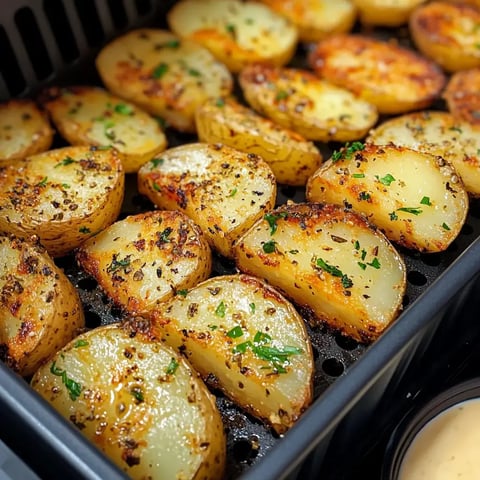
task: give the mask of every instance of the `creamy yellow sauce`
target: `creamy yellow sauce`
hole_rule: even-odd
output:
[[[398,480],[480,480],[480,400],[475,399],[460,403],[448,409],[433,419],[422,428],[406,452],[399,474]]]

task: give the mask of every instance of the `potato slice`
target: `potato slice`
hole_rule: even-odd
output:
[[[379,145],[392,144],[439,156],[451,163],[462,180],[466,190],[473,197],[480,197],[480,131],[467,123],[456,119],[450,113],[437,111],[425,111],[413,113],[390,119],[386,121],[370,132],[367,142]]]
[[[316,74],[334,84],[349,90],[377,107],[380,113],[394,114],[427,107],[440,95],[445,83],[445,77],[439,68],[432,62],[422,57],[415,52],[392,43],[388,43],[361,35],[335,35],[317,44],[310,54],[309,62]]]
[[[233,86],[232,78],[227,68],[217,60],[208,50],[197,43],[189,40],[182,40],[168,31],[152,29],[140,29],[131,31],[107,44],[100,52],[96,60],[97,69],[104,83],[111,92],[142,107],[148,112],[161,117],[170,125],[181,131],[194,132],[194,113],[197,107],[210,97],[216,97],[229,94]]]
[[[114,325],[100,327],[78,337],[58,353],[52,360],[37,371],[31,382],[32,387],[124,471],[133,479],[153,478],[158,479],[222,479],[225,460],[225,440],[222,422],[213,397],[182,356],[156,339],[144,320],[138,324]]]
[[[359,341],[366,342],[376,339],[394,319],[400,309],[406,282],[405,266],[402,259],[387,239],[361,216],[340,206],[314,203],[308,204],[295,204],[291,203],[276,209],[257,222],[235,245],[235,257],[238,268],[244,272],[265,278],[271,285],[279,289],[296,304],[303,307],[315,317]]]
[[[245,152],[259,155],[270,165],[278,183],[296,186],[304,186],[308,178],[318,167],[322,160],[322,155],[313,143],[308,141],[300,135],[258,115],[252,110],[242,105],[232,98],[207,100],[196,112],[196,125],[199,138],[202,142],[213,143],[221,143]]]
[[[164,332],[164,341],[185,354],[195,369],[206,379],[213,379],[214,386],[220,389],[244,409],[267,422],[279,433],[285,432],[298,418],[311,402],[312,394],[313,356],[303,320],[289,302],[275,290],[259,279],[245,275],[231,275],[212,278],[192,289],[184,296],[177,296],[153,314],[154,321]]]
[[[41,99],[43,106],[47,110],[60,133],[71,145],[113,146],[120,154],[125,173],[133,173],[158,153],[165,150],[167,145],[167,140],[157,121],[139,108],[130,103],[124,101],[101,88],[88,86],[78,86],[66,88],[52,87],[42,93]]]
[[[31,155],[45,151],[50,148],[53,138],[53,131],[45,114],[39,110],[37,106],[33,101],[25,99],[14,99],[0,105],[0,166],[8,164],[10,160],[21,159]]]
[[[397,27],[407,23],[410,15],[415,8],[427,0],[353,0],[353,2],[359,10],[360,19],[363,24],[369,25],[393,27]]]
[[[281,66],[289,62],[295,51],[298,38],[297,28],[287,19],[265,6],[254,2],[243,2],[239,0],[181,0],[175,4],[168,14],[168,23],[172,31],[181,37],[195,41],[207,48],[223,63],[233,72],[239,72],[245,65],[258,62]]]
[[[471,68],[480,67],[480,31],[478,27],[480,23],[480,9],[467,4],[445,2],[447,1],[435,1],[417,8],[410,16],[409,27],[412,38],[417,48],[426,56],[432,59],[446,70],[452,72]]]
[[[425,153],[418,152],[404,147],[368,145],[364,146],[358,142],[333,154],[332,158],[323,164],[307,183],[307,200],[315,202],[328,202],[342,204],[366,215],[369,220],[382,229],[388,238],[406,247],[425,252],[436,252],[445,250],[458,234],[466,218],[468,207],[468,196],[459,177],[451,165],[441,158]]]
[[[131,216],[115,223],[96,236],[86,241],[77,252],[77,260],[83,269],[96,279],[106,293],[118,304],[133,315],[147,313],[169,298],[177,291],[192,287],[209,277],[211,270],[211,255],[210,248],[200,228],[183,213],[176,211],[154,211]]]
[[[62,256],[71,251],[92,235],[99,232],[115,221],[120,211],[124,192],[124,171],[115,149],[100,150],[95,147],[78,146],[60,148],[18,160],[0,169],[0,233],[12,233],[21,237],[28,237],[34,234],[39,236],[41,242],[52,256]]]
[[[466,70],[460,71],[452,75],[442,96],[446,101],[449,110],[455,118],[469,123],[476,126],[480,126],[480,68]]]
[[[231,256],[233,242],[267,211],[274,207],[276,196],[276,184],[274,175],[266,162],[255,154],[247,154],[223,145],[195,143],[185,145],[167,150],[162,156],[144,165],[138,173],[139,191],[150,199],[154,204],[163,209],[183,211],[200,226],[211,246],[224,256]]]
[[[347,141],[362,138],[377,121],[378,115],[375,107],[345,89],[335,86],[327,81],[321,80],[311,73],[305,70],[286,68],[281,69],[262,65],[255,65],[244,68],[239,77],[239,81],[246,99],[255,110],[286,128],[292,129],[310,140],[327,141]]]
[[[314,42],[324,38],[330,34],[347,32],[351,30],[356,20],[356,9],[351,0],[287,0],[259,0],[264,4],[286,17],[298,27],[300,40],[307,42]]]
[[[1,345],[0,358],[13,370],[23,376],[29,376],[81,331],[84,326],[84,316],[79,297],[75,289],[63,272],[53,262],[44,248],[37,242],[37,238],[33,237],[28,240],[16,238],[12,236],[0,236],[0,341]]]

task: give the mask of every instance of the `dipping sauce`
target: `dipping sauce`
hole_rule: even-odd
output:
[[[480,480],[480,400],[474,399],[459,403],[447,409],[427,423],[419,432],[407,450],[401,465],[398,480]]]

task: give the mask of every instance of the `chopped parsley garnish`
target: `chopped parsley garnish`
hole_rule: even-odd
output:
[[[134,111],[133,107],[129,105],[123,103],[115,104],[114,111],[117,113],[128,116],[133,115]]]
[[[442,226],[442,228],[448,231],[452,229],[445,223],[443,223]]]
[[[250,311],[253,315],[255,313],[256,307],[255,302],[254,304],[253,302],[249,304]]]
[[[289,94],[286,90],[279,90],[276,95],[275,100],[277,101],[284,100],[288,98]]]
[[[367,263],[367,265],[372,267],[376,269],[380,269],[381,265],[377,257],[376,257],[371,261],[373,262]]]
[[[175,374],[176,370],[178,369],[179,365],[178,361],[173,357],[172,356],[169,365],[166,367],[165,372],[167,375],[171,375]]]
[[[361,249],[360,248],[360,243],[357,239],[354,243],[354,248],[357,250]]]
[[[71,188],[69,184],[63,183],[62,186],[64,189],[68,189]]]
[[[263,251],[268,254],[272,253],[276,251],[276,243],[274,240],[270,240],[270,241],[264,243],[262,249],[263,247]]]
[[[174,49],[179,48],[181,43],[180,42],[179,40],[175,39],[171,40],[170,40],[162,44],[161,47],[169,48]]]
[[[333,162],[335,162],[343,158],[343,159],[350,160],[355,152],[359,151],[364,150],[365,146],[366,145],[361,142],[356,141],[351,143],[347,142],[344,148],[339,151],[334,151],[331,158]]]
[[[73,348],[79,348],[84,347],[89,345],[89,343],[88,341],[83,339],[80,339],[76,341],[73,346],[75,347]]]
[[[107,273],[113,273],[121,269],[124,269],[130,266],[130,255],[128,255],[122,260],[117,260],[117,254],[114,254],[113,257],[111,264],[107,267]]]
[[[82,389],[81,384],[68,377],[67,371],[56,367],[56,361],[53,361],[50,368],[50,371],[53,375],[61,377],[62,381],[66,388],[72,401],[74,401],[80,396]]]
[[[82,226],[81,228],[80,226],[79,232],[83,234],[87,234],[92,232],[91,231],[88,227]]]
[[[177,289],[176,294],[181,296],[186,297],[188,293],[188,289],[180,289],[182,290],[178,290]]]
[[[453,126],[449,128],[449,130],[459,132],[457,133],[462,133],[462,129],[460,127],[456,126]]]
[[[194,77],[199,77],[201,76],[201,72],[199,70],[192,68],[188,68],[188,74]]]
[[[351,175],[353,176],[351,177],[356,178],[365,178],[365,174],[361,173],[355,173]]]
[[[357,262],[358,266],[363,270],[365,270],[367,266],[365,263],[361,262]]]
[[[54,168],[57,168],[61,166],[66,166],[73,163],[74,163],[78,162],[69,156],[66,157],[54,166]]]
[[[422,213],[423,212],[421,208],[415,207],[401,207],[403,208],[398,208],[397,211],[400,211],[408,213],[415,215],[418,215]]]
[[[164,163],[164,159],[162,158],[154,158],[151,160],[152,168],[152,169],[157,167],[158,166],[163,164]]]
[[[294,255],[299,253],[299,250],[297,249],[292,249],[294,250],[290,250],[289,253]]]
[[[394,210],[394,212],[390,212],[389,215],[391,221],[393,221],[398,220],[398,216],[395,212]]]
[[[142,390],[141,387],[137,386],[130,388],[130,394],[134,397],[137,402],[142,403],[144,400],[144,395]]]
[[[152,186],[154,190],[159,192],[161,191],[161,187],[154,181],[152,184]]]
[[[170,243],[171,241],[171,239],[169,237],[173,231],[173,228],[169,227],[167,227],[161,232],[157,232],[158,239],[160,243]]]
[[[213,325],[208,325],[208,328],[213,331],[218,329],[218,325],[211,324]]]
[[[215,103],[216,106],[221,108],[225,106],[225,100],[222,98],[218,98]]]
[[[235,326],[235,327],[228,331],[226,334],[229,338],[238,338],[242,336],[243,336],[244,333],[241,327],[239,326]]]
[[[160,79],[162,77],[167,73],[169,68],[167,63],[162,62],[153,69],[152,73],[152,77],[156,79]]]
[[[227,196],[227,198],[230,198],[235,196],[238,191],[237,188],[233,188],[233,190],[232,188]]]
[[[36,186],[41,187],[45,187],[48,181],[48,177],[46,176],[39,182],[38,182]]]
[[[277,220],[281,218],[286,218],[287,216],[287,212],[281,212],[278,214],[269,213],[265,214],[263,218],[267,221],[270,227],[270,234],[272,235],[276,232],[277,228]]]
[[[316,262],[316,266],[320,268],[324,271],[335,277],[340,277],[343,288],[349,288],[353,286],[352,280],[338,268],[334,266],[329,264],[322,259],[317,257]]]
[[[223,300],[218,305],[215,310],[215,315],[221,318],[225,317],[226,310],[226,306]]]
[[[376,178],[380,183],[386,186],[390,186],[392,182],[396,180],[392,175],[388,173],[383,177],[379,177],[377,174]]]
[[[421,199],[420,203],[424,205],[430,206],[432,205],[430,201],[430,198],[426,196],[425,196]]]
[[[235,37],[236,33],[236,28],[234,24],[227,24],[225,28],[226,28],[226,31],[234,37]]]
[[[369,193],[368,192],[362,191],[359,195],[359,200],[364,201],[368,201],[371,197]]]

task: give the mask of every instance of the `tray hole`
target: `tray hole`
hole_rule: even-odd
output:
[[[87,310],[84,311],[85,315],[85,323],[87,328],[95,328],[101,325],[101,318],[99,314],[93,311],[87,309]]]
[[[350,351],[356,349],[358,346],[358,342],[351,338],[343,335],[338,334],[335,336],[335,340],[338,346],[344,350]]]
[[[259,444],[258,437],[253,436],[249,439],[240,439],[235,442],[233,446],[233,455],[236,461],[240,463],[246,463],[248,464],[252,462],[258,454],[260,446]]]
[[[141,16],[146,15],[152,11],[152,2],[149,0],[135,0],[135,3],[137,11]]]
[[[292,199],[296,196],[297,190],[295,187],[289,186],[281,186],[280,189],[281,194],[285,196],[288,199]]]
[[[442,262],[442,255],[438,253],[434,253],[430,254],[422,254],[421,257],[422,262],[429,266],[435,267],[440,265]]]
[[[402,305],[404,308],[410,303],[410,299],[408,295],[404,295],[403,299],[402,300]]]
[[[335,358],[330,358],[325,360],[322,364],[322,368],[324,372],[328,375],[333,377],[337,377],[341,375],[344,371],[344,364]]]
[[[100,46],[104,38],[104,32],[93,0],[75,0],[76,9],[84,32],[89,45],[92,47]]]
[[[26,87],[26,83],[21,71],[11,44],[7,35],[3,27],[0,25],[0,72],[6,84],[9,91],[11,92],[12,96],[18,96]]]
[[[63,0],[46,0],[44,3],[44,10],[55,38],[57,46],[62,56],[63,60],[67,63],[73,62],[75,60],[80,56],[78,47],[75,40],[68,18],[65,11]]]
[[[31,63],[37,77],[40,81],[46,78],[53,72],[52,64],[42,36],[36,20],[32,12],[29,8],[25,7],[18,10],[15,15],[15,23],[23,41]]]
[[[91,278],[83,278],[85,279],[80,279],[77,284],[78,288],[79,288],[85,291],[90,292],[96,289],[98,285],[97,281],[95,279]]]
[[[464,224],[462,228],[460,233],[464,235],[470,235],[474,233],[474,229],[471,225],[467,224]]]
[[[126,27],[128,23],[128,20],[125,8],[123,2],[118,0],[108,0],[108,5],[112,20],[114,24],[117,29],[122,29]]]
[[[120,320],[124,315],[124,313],[121,307],[114,305],[113,307],[112,305],[110,312],[112,316],[115,319]]]
[[[427,282],[427,277],[422,273],[414,270],[407,273],[407,280],[410,284],[418,286],[422,286],[426,284]]]

